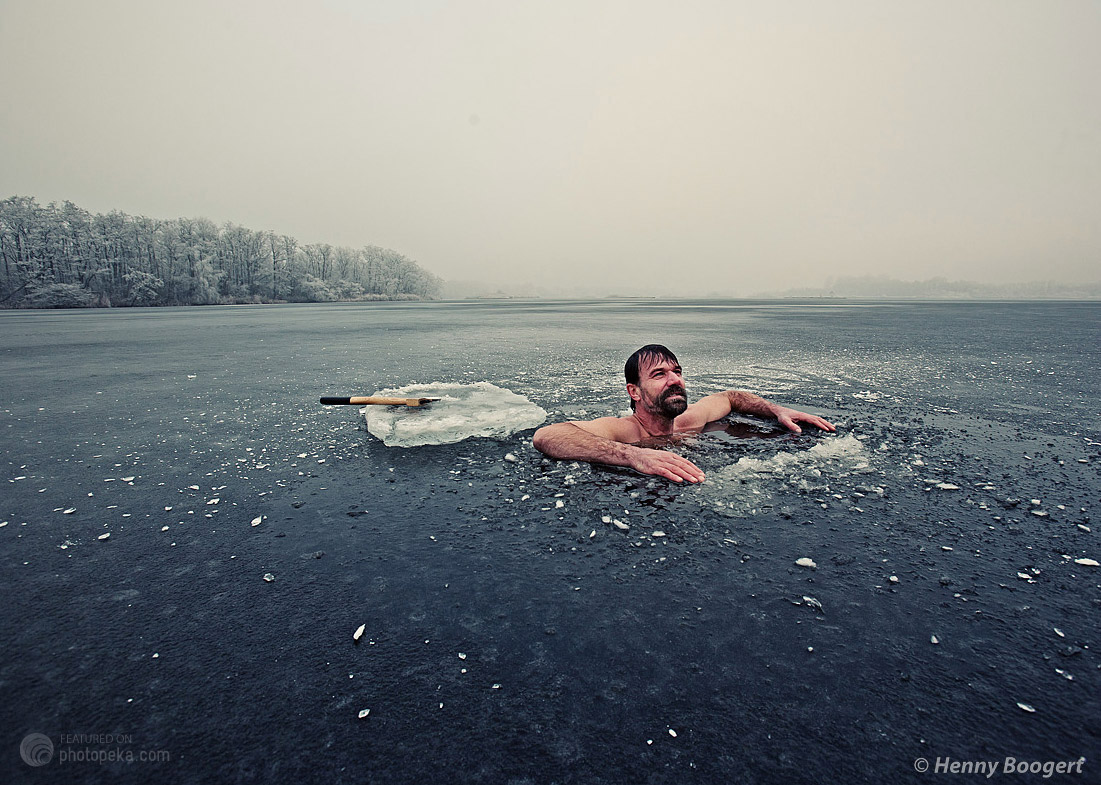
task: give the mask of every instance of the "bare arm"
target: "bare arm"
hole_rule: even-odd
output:
[[[552,458],[580,460],[629,467],[642,473],[662,476],[674,481],[702,482],[705,478],[704,473],[687,459],[666,451],[640,447],[623,441],[634,436],[617,418],[602,418],[591,422],[566,422],[553,424],[539,429],[532,438],[534,447]]]
[[[752,415],[768,419],[775,419],[787,429],[796,433],[801,433],[800,422],[814,426],[824,431],[834,432],[837,428],[823,418],[778,405],[754,394],[742,391],[730,390],[705,397],[689,408],[681,418],[697,427],[722,418],[733,412]]]

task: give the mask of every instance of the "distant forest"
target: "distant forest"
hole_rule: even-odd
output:
[[[373,246],[354,249],[323,244],[301,244],[294,238],[269,231],[256,231],[229,223],[219,226],[205,218],[155,219],[121,213],[93,214],[69,202],[40,206],[34,198],[17,196],[0,201],[0,308],[59,308],[414,299],[438,297],[443,282],[398,252]]]

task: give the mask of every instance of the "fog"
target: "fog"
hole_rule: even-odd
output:
[[[835,276],[882,275],[916,281],[936,276],[996,283],[1044,280],[1072,283],[1097,281],[1101,258],[1101,4],[1094,2],[701,2],[677,4],[650,2],[186,2],[0,0],[0,199],[15,194],[155,217],[202,216],[343,246],[380,245],[397,250],[446,280],[544,292],[740,295],[816,286]]]

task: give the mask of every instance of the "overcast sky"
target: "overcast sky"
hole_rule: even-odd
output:
[[[1066,0],[703,2],[322,0],[273,2],[118,0],[0,0],[0,199],[14,194],[163,218],[198,215],[341,246],[383,245],[405,254],[445,279],[590,285],[612,291],[741,294],[823,284],[830,276],[882,274],[908,279],[1097,282],[1101,263],[1101,2]]]

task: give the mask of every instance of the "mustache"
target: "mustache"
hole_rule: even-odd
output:
[[[676,394],[687,397],[686,389],[682,386],[675,387],[671,387],[665,391],[662,396],[662,400]]]

